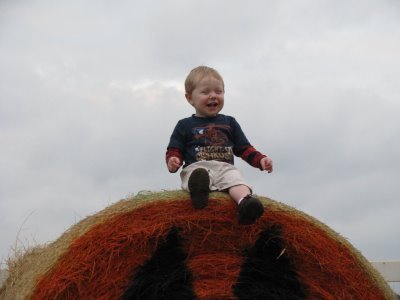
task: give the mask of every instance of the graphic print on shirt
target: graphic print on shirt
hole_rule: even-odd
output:
[[[193,136],[196,141],[198,141],[199,145],[195,147],[197,161],[206,160],[216,160],[231,163],[233,162],[233,158],[234,156],[231,143],[227,133],[230,129],[230,126],[224,125],[209,124],[205,126],[195,127],[192,130]]]

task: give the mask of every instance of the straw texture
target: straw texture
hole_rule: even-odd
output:
[[[266,213],[254,225],[244,226],[238,224],[236,218],[237,207],[225,193],[211,193],[208,207],[202,210],[194,210],[191,206],[189,195],[181,190],[158,193],[146,193],[122,200],[93,216],[87,218],[73,226],[56,241],[48,245],[32,250],[10,268],[10,277],[0,294],[0,299],[136,299],[132,297],[149,290],[165,292],[152,294],[148,299],[165,299],[160,296],[177,290],[187,296],[175,299],[244,299],[246,288],[258,286],[260,293],[273,293],[289,282],[294,294],[307,299],[393,299],[394,295],[388,285],[363,256],[339,235],[317,220],[291,207],[264,197],[259,197],[265,207]],[[274,282],[270,279],[278,276],[282,280]],[[165,285],[157,285],[163,277]],[[276,276],[281,269],[288,270]],[[185,286],[178,285],[183,280]]]

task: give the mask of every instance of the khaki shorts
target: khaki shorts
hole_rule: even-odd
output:
[[[182,189],[189,191],[188,185],[188,181],[191,174],[195,169],[199,168],[203,168],[207,170],[209,174],[210,178],[210,191],[226,191],[231,187],[239,185],[243,185],[247,186],[251,191],[252,189],[245,181],[242,175],[238,169],[232,165],[228,163],[217,161],[200,161],[190,165],[182,170],[180,174],[182,183]]]

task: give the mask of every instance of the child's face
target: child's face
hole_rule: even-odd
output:
[[[185,95],[188,101],[195,109],[196,113],[195,115],[199,117],[213,117],[217,115],[222,109],[224,105],[224,87],[223,82],[211,76],[202,78],[197,84],[195,88],[190,95],[189,92]]]

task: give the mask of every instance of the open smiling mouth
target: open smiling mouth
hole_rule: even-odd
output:
[[[208,102],[207,107],[212,108],[214,108],[218,106],[218,104],[216,103],[209,103]]]

